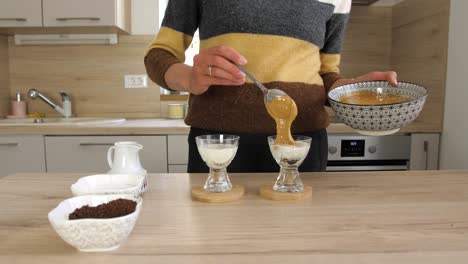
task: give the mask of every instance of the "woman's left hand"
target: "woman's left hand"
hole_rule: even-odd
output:
[[[332,86],[331,89],[341,86],[345,85],[359,82],[372,81],[388,81],[392,86],[397,87],[398,85],[397,77],[397,73],[393,71],[382,72],[378,72],[376,71],[351,79],[341,79],[337,80]]]

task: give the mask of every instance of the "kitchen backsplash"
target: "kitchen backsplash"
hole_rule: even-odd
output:
[[[57,102],[61,101],[58,91],[63,90],[69,92],[72,97],[74,113],[80,116],[109,116],[133,118],[159,117],[165,115],[165,105],[160,102],[158,87],[151,83],[149,88],[143,89],[124,89],[124,74],[144,74],[143,56],[147,46],[155,36],[120,36],[118,45],[110,46],[15,46],[10,38],[9,52],[10,66],[10,96],[14,95],[16,91],[20,91],[25,95],[30,88],[36,88]],[[342,55],[343,64],[342,71],[345,76],[355,76],[371,70],[389,69],[390,63],[391,29],[391,8],[375,8],[355,7],[352,13],[345,41],[345,45]],[[51,116],[57,116],[56,112],[42,102],[28,99],[28,103],[30,112],[43,112]]]
[[[446,86],[446,80],[450,7],[450,0],[412,0],[403,2],[393,7],[392,40],[392,49],[391,62],[392,68],[398,72],[400,80],[404,80],[421,84],[425,86],[429,91],[429,95],[423,110],[417,120],[425,125],[435,131],[441,131],[443,126],[444,106]]]
[[[8,58],[8,41],[7,37],[0,36],[0,117],[7,115],[9,110],[9,97],[10,99],[9,90],[9,72],[8,67],[9,69]]]
[[[118,117],[137,118],[160,117],[160,95],[159,88],[151,82],[148,88],[140,89],[124,89],[124,74],[145,74],[145,69],[143,61],[145,51],[154,36],[120,36],[118,45],[55,46],[54,46],[16,46],[12,43],[13,39],[9,39],[10,75],[10,96],[14,95],[16,91],[21,91],[25,96],[30,88],[35,88],[42,92],[56,102],[61,102],[59,92],[63,90],[70,94],[72,98],[74,113],[79,116],[100,117]],[[43,112],[51,116],[57,116],[57,113],[43,102],[38,100],[32,100],[27,98],[30,112]]]
[[[37,88],[55,101],[60,102],[59,90],[64,90],[71,93],[74,111],[78,116],[94,116],[140,118],[163,117],[167,116],[167,104],[172,102],[161,102],[159,88],[150,82],[150,87],[145,89],[124,89],[124,74],[144,74],[143,57],[148,44],[153,40],[154,36],[130,36],[122,35],[117,46],[14,46],[11,37],[0,36],[0,117],[8,114],[10,101],[17,91],[21,91],[24,97],[29,89]],[[442,130],[446,82],[446,69],[448,44],[448,28],[450,0],[413,0],[400,3],[393,7],[363,7],[353,6],[342,53],[342,74],[346,77],[353,77],[375,70],[396,70],[399,74],[399,79],[423,84],[428,88],[430,93],[423,112],[416,121],[420,127],[435,132]],[[56,112],[42,102],[28,99],[30,112],[44,112],[51,116],[57,116]]]
[[[390,62],[392,39],[392,33],[391,29],[392,23],[392,8],[388,7],[377,7],[373,8],[353,6],[344,41],[344,45],[341,54],[341,67],[342,75],[346,77],[355,77],[366,73],[370,71],[383,70],[390,70]]]

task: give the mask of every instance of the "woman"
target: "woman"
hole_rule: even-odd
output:
[[[264,108],[262,92],[237,68],[236,64],[243,65],[268,87],[281,89],[294,99],[298,108],[298,115],[292,126],[292,133],[312,137],[313,141],[308,155],[300,169],[304,171],[325,171],[327,159],[327,139],[326,128],[330,123],[324,107],[327,102],[326,92],[338,86],[359,81],[386,80],[397,86],[396,72],[374,72],[352,79],[344,79],[339,75],[340,53],[343,37],[351,6],[351,0],[169,0],[162,27],[144,59],[149,78],[166,89],[190,92],[189,112],[185,120],[186,124],[191,126],[189,137],[189,161],[188,172],[192,173],[209,171],[198,152],[195,141],[196,136],[207,134],[235,134],[240,136],[240,144],[236,157],[229,167],[230,172],[268,172],[277,171],[278,167],[271,155],[267,141],[267,136],[275,134],[275,123]],[[184,52],[189,47],[196,29],[200,29],[201,51],[194,59],[193,67],[183,64],[185,60]]]

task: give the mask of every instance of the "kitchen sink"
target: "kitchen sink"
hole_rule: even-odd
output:
[[[127,120],[123,118],[25,118],[23,119],[4,119],[0,120],[0,126],[11,125],[94,125],[114,123],[121,123]]]

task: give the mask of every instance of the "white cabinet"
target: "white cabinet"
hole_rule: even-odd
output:
[[[187,171],[188,165],[168,165],[168,172],[171,173],[187,173]]]
[[[42,27],[42,0],[0,0],[0,27]]]
[[[140,0],[136,1],[132,1],[131,10],[131,35],[155,35],[159,30],[158,14],[159,6],[166,0],[161,0],[157,1],[153,0]],[[164,8],[165,11],[165,5]]]
[[[43,12],[44,26],[47,27],[93,26],[115,26],[128,29],[128,25],[126,25],[127,18],[125,13],[127,0],[101,0],[97,1],[93,0],[43,0]]]
[[[44,140],[42,136],[0,136],[0,177],[15,173],[30,172],[46,172],[45,165]]]
[[[108,148],[118,141],[135,141],[143,145],[144,149],[140,151],[140,160],[144,168],[150,173],[163,173],[167,172],[167,155],[166,136],[48,136],[45,138],[47,169],[48,172],[68,172],[91,173],[104,173],[108,171],[107,154]]]
[[[439,170],[439,156],[440,134],[411,134],[411,149],[410,166],[410,170]]]
[[[32,34],[49,32],[53,34],[60,33],[88,33],[87,29],[92,33],[115,32],[116,27],[126,32],[130,32],[131,16],[130,18],[131,6],[131,0],[68,0],[0,0],[0,33],[9,33]],[[154,14],[157,16],[157,9]]]
[[[187,172],[188,156],[189,149],[188,144],[188,135],[168,135],[168,167],[170,173],[183,173]]]
[[[177,165],[188,164],[188,135],[169,135],[168,138],[168,164]]]

